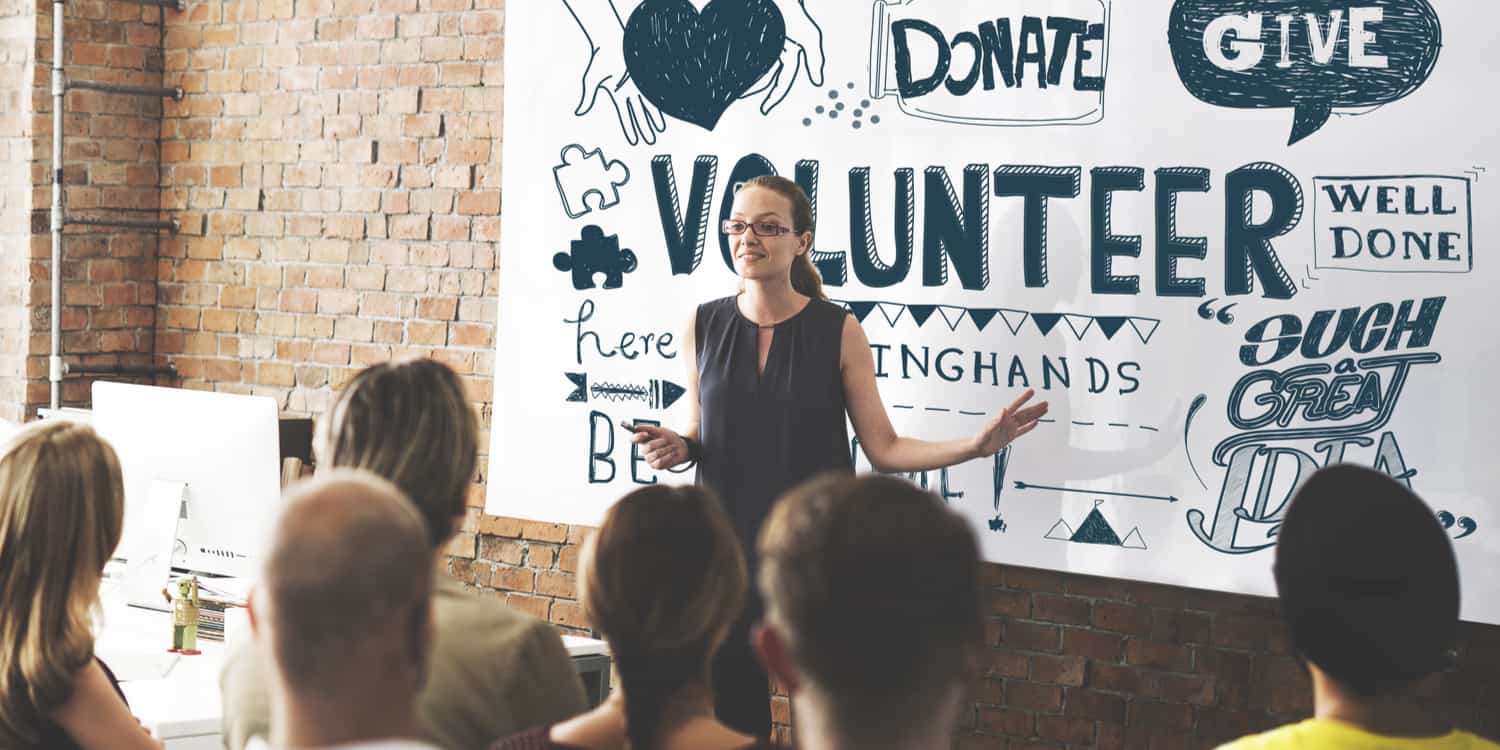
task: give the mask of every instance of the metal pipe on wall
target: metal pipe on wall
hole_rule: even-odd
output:
[[[61,349],[62,259],[63,207],[63,115],[65,88],[63,68],[63,0],[53,0],[53,54],[51,80],[53,106],[52,117],[52,198],[50,218],[51,242],[51,343],[48,364],[48,375],[50,390],[50,409],[60,408],[62,382],[64,371]]]
[[[76,81],[67,84],[67,88],[143,96],[152,96],[169,97],[179,101],[185,96],[182,87],[154,87],[103,83],[88,81]]]
[[[71,370],[63,361],[61,335],[63,232],[66,225],[116,227],[177,232],[180,228],[177,220],[94,217],[65,217],[63,201],[64,106],[66,93],[70,88],[131,95],[168,97],[181,100],[185,94],[180,87],[150,87],[85,81],[67,82],[64,71],[64,0],[53,0],[53,58],[51,67],[52,121],[52,199],[50,217],[51,243],[51,349],[48,361],[50,408],[57,409],[61,406],[62,381]],[[175,375],[175,368],[169,367],[85,366],[71,368],[74,374],[108,374]],[[183,0],[141,0],[148,3],[181,10],[184,6]]]
[[[180,230],[180,224],[176,219],[160,220],[96,217],[69,216],[64,219],[66,224],[82,226],[98,226],[158,230],[167,230],[175,233]]]
[[[162,376],[174,378],[178,377],[178,371],[172,363],[164,366],[148,365],[70,365],[66,368],[68,374],[83,375],[109,375],[143,377],[151,377]]]

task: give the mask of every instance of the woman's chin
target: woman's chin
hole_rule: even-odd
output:
[[[757,267],[761,264],[755,263],[749,264],[741,264],[737,266],[737,271],[740,277],[744,281],[765,282],[775,280],[780,277],[785,277],[785,272],[778,274],[776,269]]]

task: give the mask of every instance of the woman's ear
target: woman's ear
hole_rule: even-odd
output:
[[[813,239],[813,232],[804,232],[799,235],[802,245],[798,252],[799,255],[801,255],[809,253]]]
[[[791,657],[785,640],[780,631],[766,619],[752,628],[751,639],[753,649],[760,663],[767,673],[783,685],[790,695],[800,689],[802,683],[799,671]]]

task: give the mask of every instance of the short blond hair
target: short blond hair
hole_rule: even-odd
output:
[[[395,485],[365,470],[333,470],[292,486],[277,522],[257,595],[268,607],[273,635],[271,649],[285,684],[294,691],[336,689],[351,658],[379,639],[387,638],[430,599],[435,568],[422,517]]]
[[[93,659],[92,616],[98,605],[98,591],[103,568],[121,538],[124,512],[124,489],[116,452],[87,425],[59,420],[33,424],[14,435],[0,461],[0,645],[0,747],[34,746],[47,716],[70,698],[76,674]]]
[[[315,449],[319,469],[339,467],[366,469],[396,484],[418,509],[427,525],[429,544],[436,549],[454,533],[454,519],[465,512],[465,498],[473,481],[478,449],[478,422],[462,381],[451,368],[435,360],[423,358],[377,364],[362,370],[345,386],[326,415],[319,419]]]
[[[768,618],[784,635],[793,660],[824,697],[840,730],[850,739],[897,736],[917,719],[935,716],[972,675],[984,633],[979,603],[979,561],[977,543],[966,521],[946,507],[940,499],[902,479],[884,476],[835,474],[815,479],[793,489],[776,504],[761,531],[759,584],[767,602]]]

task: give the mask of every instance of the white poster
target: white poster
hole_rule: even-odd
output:
[[[874,350],[881,393],[898,431],[931,440],[968,436],[1027,386],[1052,405],[1044,423],[1001,455],[914,477],[972,521],[990,561],[1255,594],[1274,593],[1270,571],[1279,520],[1296,481],[1328,462],[1355,462],[1389,472],[1423,496],[1453,538],[1462,569],[1464,618],[1500,624],[1500,592],[1489,573],[1500,566],[1500,463],[1491,455],[1500,328],[1490,311],[1500,278],[1490,241],[1500,232],[1494,3],[1468,0],[1149,0],[527,0],[507,7],[503,234],[488,513],[592,525],[613,500],[642,483],[691,481],[692,475],[653,472],[633,450],[621,419],[679,425],[686,414],[679,335],[699,304],[737,291],[720,226],[737,182],[767,172],[794,177],[816,202],[815,258],[830,295],[860,319]]]

